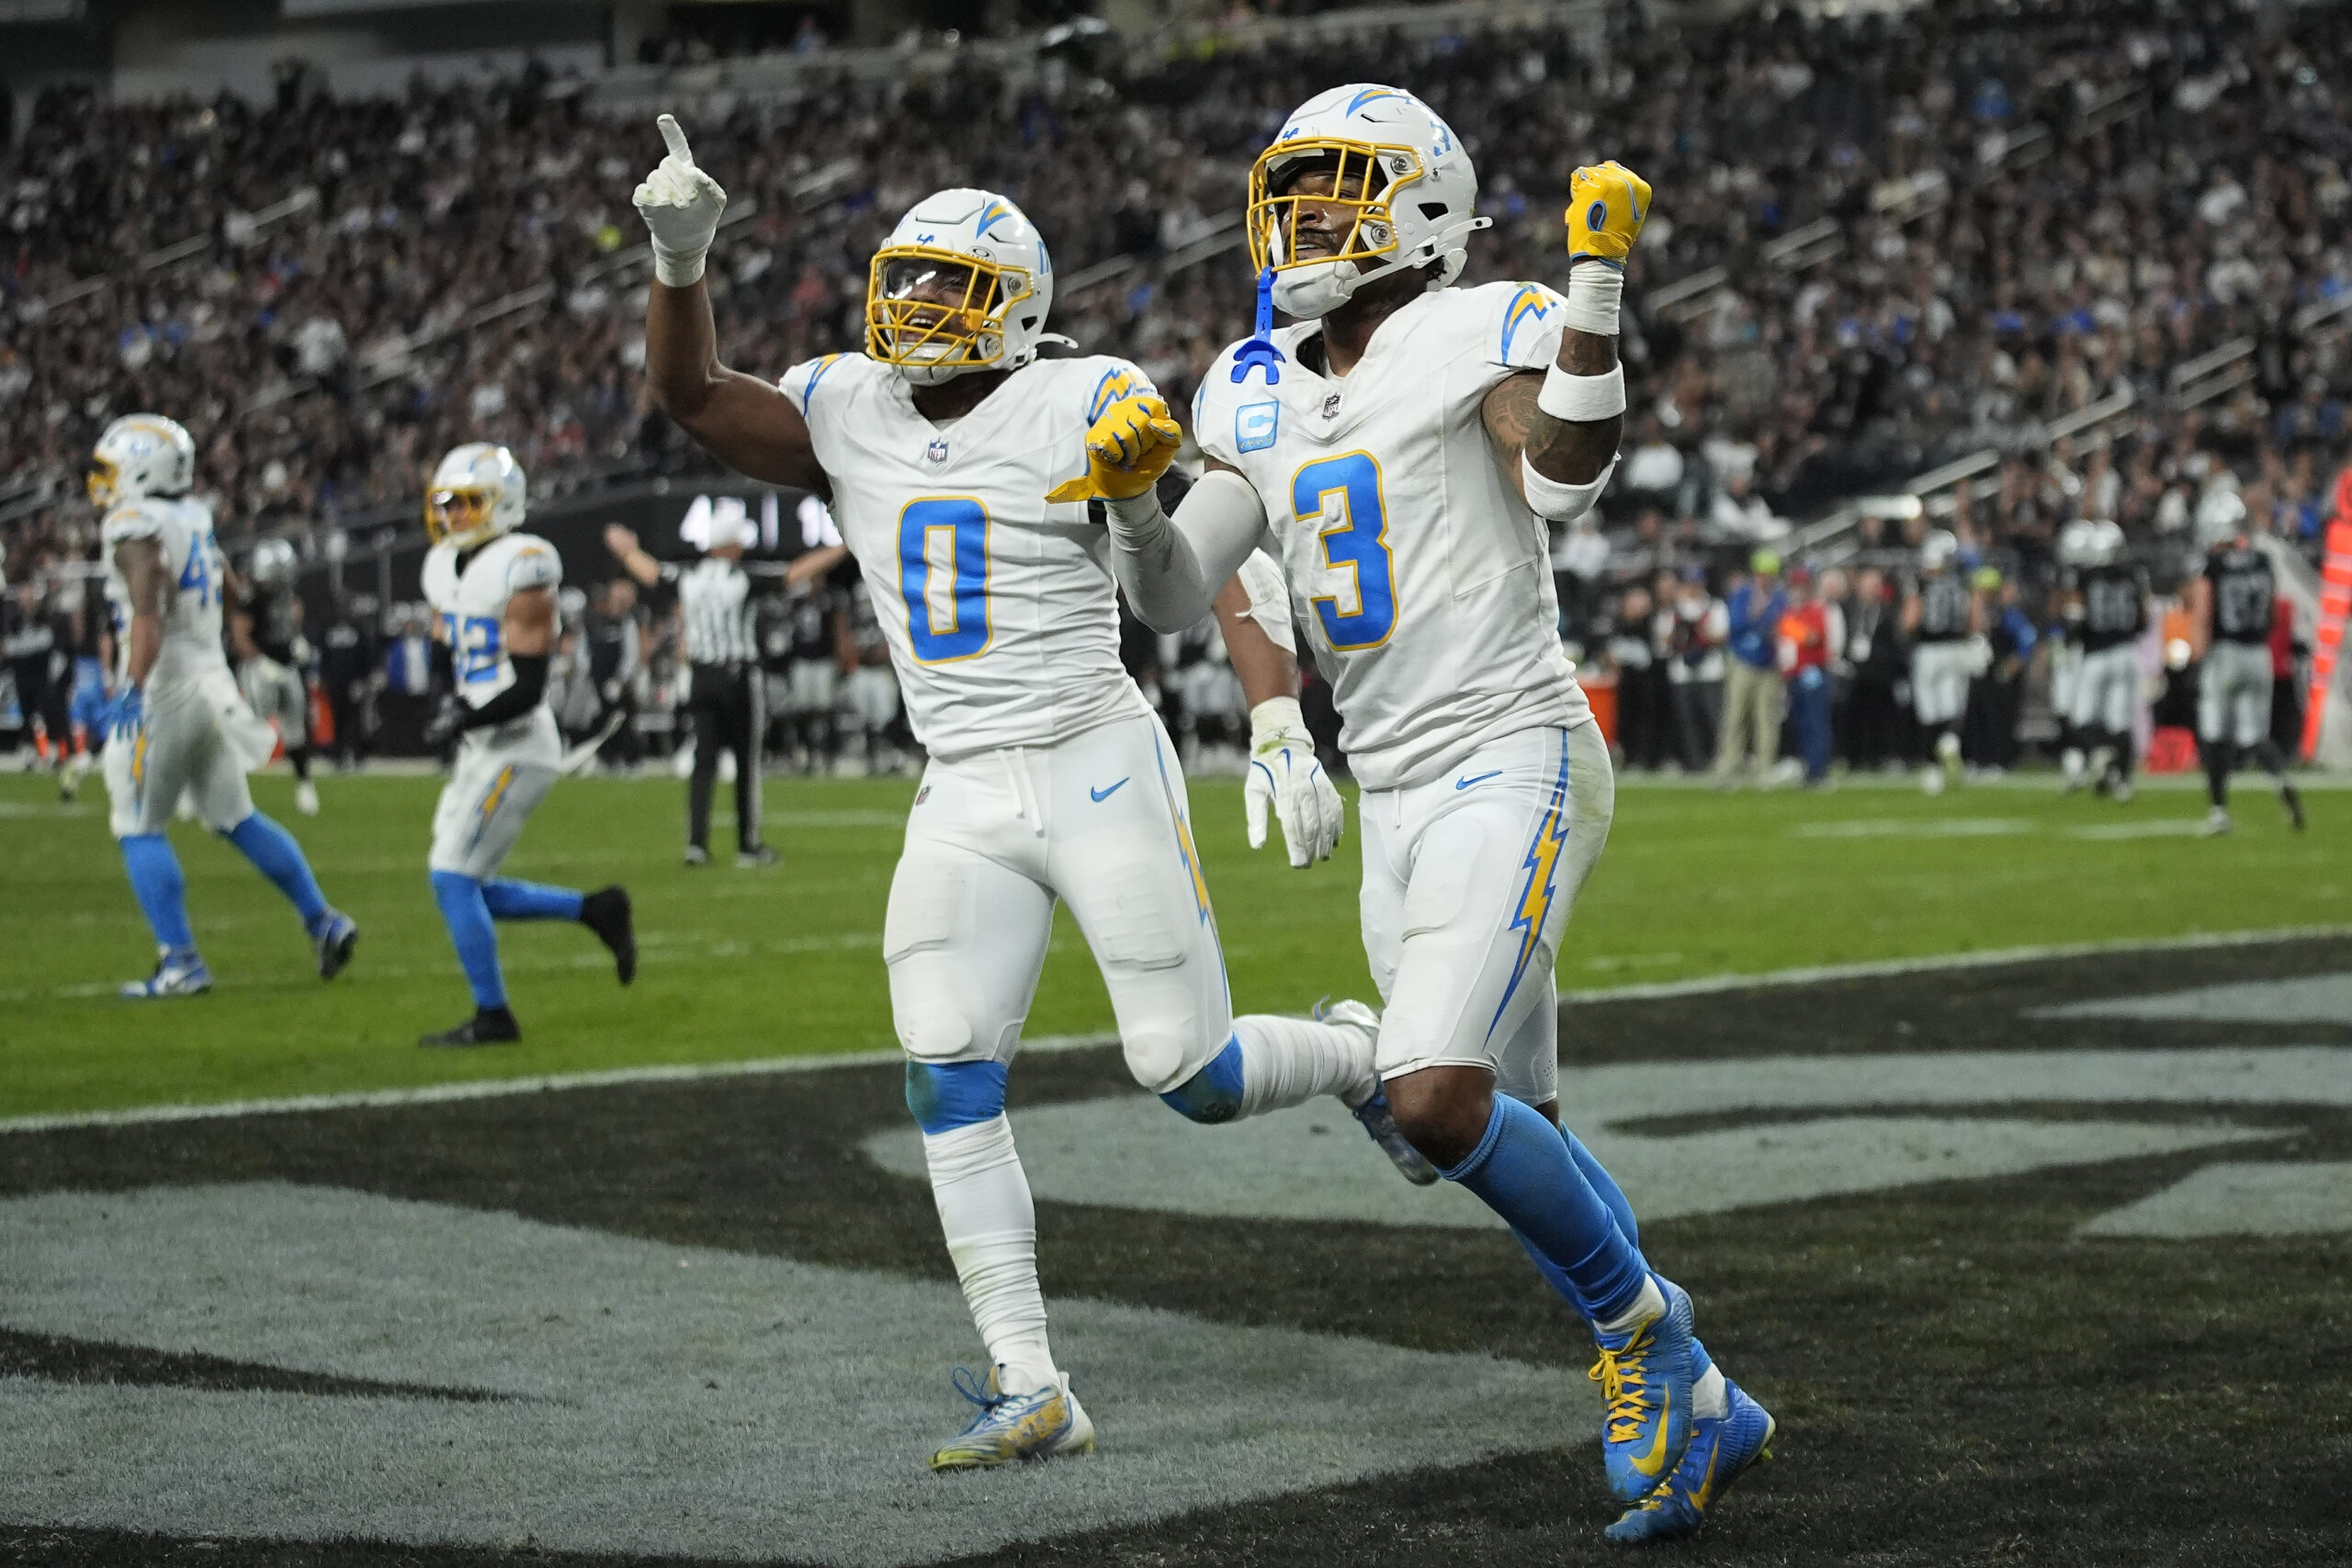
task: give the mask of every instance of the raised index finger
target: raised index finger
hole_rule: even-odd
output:
[[[664,112],[658,117],[657,124],[664,140],[669,153],[686,164],[692,164],[693,159],[684,133],[673,115]]]

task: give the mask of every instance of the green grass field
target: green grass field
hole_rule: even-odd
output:
[[[671,779],[567,781],[539,812],[509,866],[510,874],[593,887],[618,880],[634,894],[644,963],[634,988],[616,989],[601,947],[569,925],[502,928],[510,987],[527,1037],[519,1046],[461,1055],[418,1050],[415,1035],[457,1021],[470,1005],[424,882],[423,856],[437,780],[405,776],[327,777],[322,818],[295,818],[287,777],[256,779],[258,803],[298,831],[329,895],[366,932],[352,971],[325,987],[290,911],[235,852],[191,823],[176,829],[196,931],[217,981],[209,998],[142,1007],[115,1000],[115,985],[147,970],[153,952],[107,835],[100,784],[62,807],[46,778],[0,778],[0,1116],[390,1088],[456,1079],[873,1049],[893,1043],[879,949],[884,903],[911,782],[778,780],[766,791],[770,839],[786,857],[775,871],[686,870],[678,862],[683,786]],[[2237,834],[2216,841],[2186,837],[2203,803],[2191,790],[2148,790],[2128,809],[2021,784],[1929,800],[1900,787],[1736,795],[1635,784],[1622,790],[1613,840],[1564,943],[1559,978],[1570,989],[1984,949],[2352,921],[2344,856],[2352,814],[2345,795],[2319,793],[2309,834],[2297,839],[2253,780],[2243,783]],[[1244,843],[1237,780],[1195,781],[1195,817],[1239,1010],[1303,1010],[1319,997],[1372,991],[1356,935],[1354,833],[1335,863],[1302,874]],[[1063,916],[1028,1029],[1032,1036],[1107,1032],[1112,1015],[1081,940]]]

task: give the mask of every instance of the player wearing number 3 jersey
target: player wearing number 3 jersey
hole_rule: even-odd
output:
[[[1649,186],[1615,163],[1575,171],[1568,217],[1569,287],[1565,298],[1533,283],[1453,289],[1477,216],[1476,174],[1447,125],[1410,94],[1374,84],[1324,92],[1294,114],[1253,169],[1247,221],[1264,290],[1299,323],[1233,346],[1208,371],[1193,411],[1195,434],[1214,467],[1170,519],[1145,488],[1108,506],[1115,570],[1139,616],[1163,631],[1193,619],[1204,597],[1254,547],[1274,555],[1344,723],[1343,739],[1363,792],[1363,938],[1385,1000],[1376,1056],[1401,1131],[1432,1162],[1505,1218],[1547,1279],[1589,1321],[1599,1345],[1607,1480],[1630,1510],[1607,1533],[1619,1540],[1687,1535],[1733,1477],[1764,1453],[1771,1417],[1714,1369],[1692,1333],[1690,1298],[1645,1263],[1632,1207],[1604,1168],[1557,1123],[1555,956],[1571,907],[1608,834],[1614,795],[1608,753],[1560,644],[1544,522],[1581,514],[1608,481],[1626,400],[1614,351],[1623,262],[1647,212]],[[1142,397],[1107,411],[1087,443],[1096,457],[1138,476],[1168,462],[1178,433],[1163,409]]]
[[[1101,968],[1132,1076],[1189,1119],[1216,1123],[1333,1093],[1351,1105],[1408,1175],[1434,1179],[1388,1121],[1372,1064],[1371,1013],[1345,1003],[1324,1021],[1232,1016],[1211,903],[1173,746],[1118,659],[1118,624],[1108,543],[1089,507],[1122,483],[1088,460],[1087,430],[1111,404],[1151,389],[1139,369],[1110,357],[1038,359],[1053,285],[1046,246],[1017,206],[986,190],[944,190],[915,205],[872,262],[865,351],[803,363],[773,385],[719,366],[702,265],[726,197],[664,115],[668,155],[635,197],[652,233],[658,276],[648,303],[647,367],[655,400],[707,450],[751,476],[825,493],[878,615],[916,736],[931,754],[892,882],[883,935],[896,1030],[908,1058],[907,1103],[922,1130],[936,1209],[990,1364],[957,1384],[978,1409],[965,1432],[933,1455],[933,1468],[963,1468],[1091,1450],[1095,1432],[1050,1348],[1035,1256],[1035,1209],[1003,1110],[1006,1078],[1040,972],[1056,898],[1068,902]],[[1225,614],[1226,637],[1261,704],[1294,701],[1289,657],[1240,613]],[[1329,852],[1339,802],[1286,800],[1273,794],[1295,862]],[[1330,787],[1304,764],[1287,775],[1298,788]]]

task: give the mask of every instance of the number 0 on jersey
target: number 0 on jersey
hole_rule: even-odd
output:
[[[927,497],[910,502],[901,513],[899,533],[901,592],[908,611],[910,643],[917,660],[928,664],[971,658],[984,651],[990,638],[987,554],[989,518],[983,504],[975,497]]]

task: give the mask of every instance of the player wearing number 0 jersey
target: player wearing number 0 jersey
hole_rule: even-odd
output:
[[[298,843],[286,829],[254,807],[244,774],[269,760],[277,737],[245,705],[222,649],[222,604],[230,587],[209,507],[187,494],[194,479],[194,443],[183,427],[161,415],[139,412],[113,422],[96,446],[88,491],[106,511],[102,532],[118,652],[105,761],[111,820],[133,888],[159,946],[158,963],[149,978],[122,987],[124,997],[141,999],[201,993],[211,985],[186,913],[184,875],[165,834],[184,794],[203,821],[243,853],[294,905],[314,946],[320,975],[330,979],[349,962],[357,936],[356,924],[327,904]]]
[[[1608,1532],[1627,1540],[1688,1534],[1729,1480],[1765,1453],[1772,1420],[1710,1363],[1692,1333],[1690,1297],[1645,1264],[1632,1208],[1603,1168],[1557,1122],[1555,954],[1574,900],[1608,833],[1614,792],[1608,753],[1560,647],[1543,519],[1581,515],[1608,480],[1625,404],[1614,343],[1623,260],[1646,212],[1649,187],[1616,164],[1576,171],[1569,218],[1570,287],[1565,298],[1532,283],[1454,290],[1476,211],[1476,175],[1448,126],[1409,93],[1354,84],[1323,93],[1295,113],[1252,172],[1248,225],[1261,276],[1261,333],[1219,357],[1195,402],[1195,434],[1213,467],[1170,519],[1143,479],[1168,464],[1182,435],[1158,401],[1137,395],[1105,412],[1087,442],[1105,475],[1114,567],[1136,613],[1163,632],[1192,620],[1206,594],[1256,547],[1275,556],[1344,722],[1343,738],[1363,790],[1363,937],[1385,999],[1376,1057],[1400,1129],[1433,1163],[1505,1217],[1546,1279],[1589,1322],[1599,1344],[1607,1479],[1630,1509]],[[1272,305],[1300,322],[1269,333]]]
[[[630,900],[618,886],[591,893],[524,882],[497,874],[530,816],[554,785],[562,761],[561,737],[545,696],[561,560],[548,540],[517,530],[526,512],[526,477],[505,447],[473,442],[451,450],[437,466],[425,495],[424,520],[431,547],[422,570],[423,593],[435,615],[434,677],[441,700],[424,732],[428,746],[456,745],[453,769],[435,811],[428,864],[432,889],[475,1001],[474,1016],[449,1030],[422,1036],[420,1045],[469,1048],[518,1041],[522,1035],[504,987],[492,920],[566,919],[586,925],[613,953],[621,985],[634,979],[636,952]]]
[[[873,260],[866,351],[797,365],[773,385],[718,366],[702,265],[726,198],[664,115],[669,154],[635,197],[652,231],[658,279],[650,298],[647,366],[656,400],[707,449],[752,476],[825,493],[882,627],[916,737],[931,754],[892,882],[883,939],[896,1030],[908,1058],[907,1102],[921,1127],[941,1224],[991,1365],[956,1383],[978,1412],[931,1463],[950,1470],[1091,1450],[1095,1431],[1052,1353],[1036,1272],[1035,1210],[1004,1111],[1005,1083],[1039,975],[1056,899],[1068,903],[1101,967],[1132,1076],[1188,1119],[1216,1123],[1331,1093],[1349,1103],[1407,1173],[1435,1179],[1389,1122],[1373,1067],[1370,1010],[1343,1003],[1322,1021],[1232,1016],[1212,907],[1173,746],[1117,658],[1117,615],[1106,539],[1089,515],[1098,479],[1084,446],[1089,424],[1112,402],[1150,390],[1140,370],[1115,358],[1037,359],[1052,293],[1046,245],[1012,202],[985,190],[944,190],[916,204]],[[1303,761],[1272,789],[1295,863],[1329,853],[1339,803],[1318,770]],[[1288,657],[1242,615],[1238,589],[1224,606],[1227,639],[1265,705],[1295,705]]]

